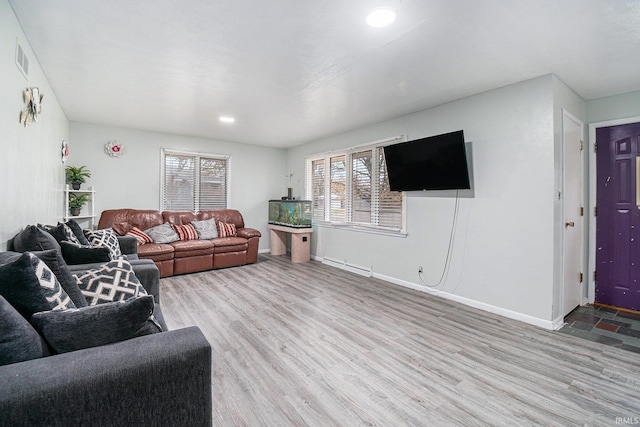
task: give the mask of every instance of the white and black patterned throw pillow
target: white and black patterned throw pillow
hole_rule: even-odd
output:
[[[122,257],[107,263],[100,268],[89,270],[82,274],[77,276],[78,280],[78,284],[89,305],[94,305],[106,302],[123,301],[129,298],[144,295],[148,295],[145,290],[134,273],[132,265]]]
[[[81,243],[74,233],[70,226],[66,224],[58,222],[58,226],[62,231],[64,235],[66,241],[69,241],[76,244],[80,245]]]
[[[114,260],[122,256],[119,243],[116,235],[111,228],[106,229],[96,230],[84,230],[85,237],[86,237],[92,247],[107,247],[110,252],[111,259]]]
[[[75,304],[73,303],[68,295],[61,286],[57,278],[51,270],[45,263],[32,253],[28,252],[35,274],[38,280],[43,293],[52,310],[61,310],[71,308],[76,308]]]
[[[67,309],[76,307],[51,270],[45,263],[32,253],[26,252],[10,262],[0,266],[0,293],[25,319],[29,320],[34,312],[41,311]]]

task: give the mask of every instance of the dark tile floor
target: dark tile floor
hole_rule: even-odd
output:
[[[588,305],[579,307],[571,313],[565,319],[566,324],[558,331],[568,334],[604,344],[635,352],[640,354],[640,313],[632,313],[618,310],[611,308]]]

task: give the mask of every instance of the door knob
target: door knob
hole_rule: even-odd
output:
[[[574,227],[575,225],[573,221],[569,222],[566,222],[565,225],[567,227]]]

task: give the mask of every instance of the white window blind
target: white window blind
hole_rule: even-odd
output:
[[[309,167],[307,167],[307,175],[306,179],[308,188],[307,191],[308,194],[314,194],[312,201],[312,213],[314,221],[324,221],[325,215],[325,193],[326,195],[325,186],[326,188],[325,179],[325,159],[320,159],[318,160],[312,160]]]
[[[345,155],[335,157],[330,158],[330,211],[329,217],[331,222],[346,222],[347,217],[346,194],[346,170]]]
[[[340,152],[326,153],[308,157],[306,161],[306,198],[312,201],[313,209],[313,218],[315,222],[380,229],[401,232],[404,228],[404,216],[403,193],[390,191],[384,156],[384,145],[399,140],[399,137],[379,143]]]
[[[179,152],[163,150],[162,155],[162,177],[161,200],[161,210],[179,210],[196,212],[200,210],[223,209],[227,207],[228,169],[229,156],[219,156],[195,153]]]
[[[371,223],[372,219],[371,215],[372,209],[372,172],[372,150],[360,152],[351,154],[352,164],[352,188],[351,221],[355,223]]]

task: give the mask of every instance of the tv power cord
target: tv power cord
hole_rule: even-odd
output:
[[[426,287],[433,288],[443,285],[448,273],[451,259],[451,255],[453,251],[453,247],[455,232],[455,228],[457,221],[459,209],[459,190],[456,190],[456,199],[454,212],[447,251],[445,263],[441,276],[437,283],[433,284],[428,283],[423,277],[423,271],[422,267],[419,268],[418,275],[419,280],[422,285]]]

